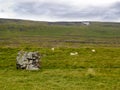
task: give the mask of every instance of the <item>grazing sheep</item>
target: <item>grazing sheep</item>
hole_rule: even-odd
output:
[[[78,52],[73,52],[75,53],[71,52],[70,54],[71,56],[78,55]]]
[[[78,52],[75,52],[75,55],[78,55]]]
[[[96,52],[96,50],[94,49],[90,50],[93,52]]]
[[[54,49],[56,48],[51,48],[52,51],[56,50]]]
[[[75,53],[70,53],[71,56],[75,55]]]

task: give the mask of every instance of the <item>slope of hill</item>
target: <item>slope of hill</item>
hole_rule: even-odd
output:
[[[38,22],[32,21],[18,20],[0,19],[0,89],[3,90],[120,90],[120,33],[120,23],[104,22],[90,22],[90,25],[85,25],[80,22]],[[16,57],[19,50],[32,51],[36,51],[40,52],[42,61],[42,67],[39,71],[35,71],[17,70],[15,64],[16,66]],[[72,55],[69,53],[74,53],[77,52],[77,55]],[[51,47],[56,49],[52,50],[51,51]]]
[[[6,41],[8,45],[9,44],[15,44],[15,45],[19,44],[23,43],[22,44],[34,42],[35,45],[39,44],[40,46],[40,42],[45,43],[49,42],[49,45],[54,45],[54,43],[61,44],[59,43],[66,44],[75,44],[73,43],[82,44],[118,44],[116,45],[120,44],[120,23],[104,22],[90,22],[90,25],[85,25],[81,23],[83,22],[42,22],[34,21],[18,20],[4,19],[0,19],[0,41],[3,45]]]

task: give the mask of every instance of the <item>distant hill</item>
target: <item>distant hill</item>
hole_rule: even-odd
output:
[[[35,21],[24,20],[14,19],[0,19],[0,42],[5,43],[8,39],[8,38],[12,41],[10,42],[15,42],[14,39],[17,39],[19,43],[29,43],[33,41],[35,42],[33,43],[37,43],[41,41],[44,42],[49,42],[47,41],[54,42],[58,42],[73,43],[77,43],[81,44],[82,43],[99,44],[120,44],[120,23],[110,22],[88,22],[90,23],[89,25],[85,25],[84,22],[80,21],[81,22],[53,22]],[[26,38],[27,36],[27,40]]]

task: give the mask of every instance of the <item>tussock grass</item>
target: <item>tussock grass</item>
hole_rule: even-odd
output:
[[[119,61],[120,55],[120,49],[118,48],[114,48],[109,47],[105,48],[94,48],[98,51],[96,53],[92,53],[91,50],[93,48],[56,48],[54,52],[49,48],[0,48],[0,86],[1,90],[7,90],[5,89],[16,90],[30,90],[28,89],[35,90],[84,90],[111,90],[119,90],[120,88],[120,76],[119,78],[120,72],[120,59]],[[37,71],[36,71],[16,70],[15,65],[15,61],[17,53],[17,52],[22,49],[24,50],[31,51],[37,50],[41,53],[42,57],[42,66],[41,70]],[[79,54],[76,56],[71,56],[68,54],[72,51],[77,51]]]

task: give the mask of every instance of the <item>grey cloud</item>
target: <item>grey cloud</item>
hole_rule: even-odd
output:
[[[114,4],[111,8],[114,12],[115,15],[120,16],[120,2],[118,2]]]
[[[105,13],[105,10],[101,10],[101,8],[96,9],[96,8],[91,7],[87,7],[87,8],[82,10],[74,11],[67,13],[65,13],[66,18],[67,17],[69,17],[73,18],[71,17],[76,18],[92,18],[92,17],[96,18],[101,16],[101,14],[102,16],[104,11]]]
[[[6,11],[3,9],[0,10],[1,14],[2,13]]]
[[[73,7],[69,5],[62,4],[52,3],[47,3],[43,2],[45,3],[30,2],[27,2],[23,3],[17,3],[14,8],[14,11],[18,14],[29,16],[31,15],[34,16],[48,16],[56,18],[61,18],[61,19],[65,18],[70,19],[77,19],[88,18],[86,19],[90,18],[88,19],[95,18],[101,18],[103,20],[111,20],[120,18],[119,15],[120,17],[120,2],[118,2],[114,4],[109,7],[105,8],[101,6],[102,7],[87,7],[84,9],[82,9],[78,8],[77,10]]]
[[[62,14],[63,12],[63,14],[67,12],[66,11],[68,12],[68,9],[71,7],[64,5],[60,4],[46,3],[41,3],[31,2],[28,2],[24,3],[19,3],[14,7],[14,11],[18,13],[25,14],[36,15],[34,16],[39,15],[50,15],[57,16],[58,14],[58,16]]]

